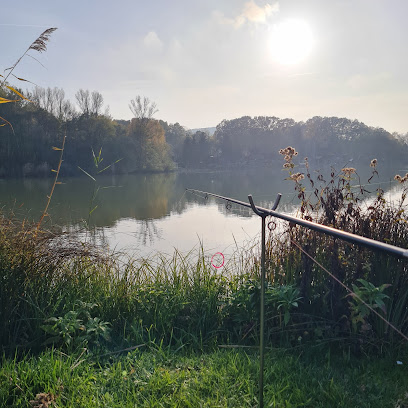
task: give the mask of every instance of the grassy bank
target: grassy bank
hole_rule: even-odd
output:
[[[213,267],[205,252],[185,256],[176,252],[172,258],[158,256],[148,259],[123,261],[111,254],[102,253],[95,247],[43,231],[38,232],[29,225],[2,217],[0,228],[0,322],[3,329],[0,333],[0,345],[6,353],[31,350],[40,351],[51,345],[69,350],[84,346],[119,348],[152,341],[176,348],[190,346],[202,351],[220,344],[258,345],[260,288],[259,275],[259,260],[241,254],[223,268],[221,273]],[[274,230],[275,221],[271,219],[268,246],[268,281],[266,291],[266,345],[291,346],[307,343],[325,342],[353,348],[358,353],[403,345],[405,341],[387,322],[406,335],[408,331],[408,261],[349,244],[293,225]],[[358,179],[355,169],[347,168],[332,173],[327,182],[320,174],[314,182],[307,165],[307,174],[294,173],[295,149],[283,149],[289,181],[293,182],[300,201],[299,212],[301,217],[371,238],[378,239],[404,248],[408,247],[408,225],[405,202],[407,190],[402,188],[399,203],[387,203],[382,190],[368,200],[367,193],[371,186],[354,185]],[[371,180],[378,173],[374,164]],[[408,175],[398,181],[408,181]]]
[[[240,253],[219,272],[215,270],[205,252],[185,256],[176,252],[172,259],[165,257],[127,261],[61,235],[35,229],[24,223],[2,216],[0,228],[0,344],[3,354],[0,376],[0,406],[26,406],[29,401],[40,406],[39,398],[55,399],[57,406],[221,406],[252,406],[256,403],[258,363],[260,282],[258,259]],[[405,374],[407,351],[405,337],[408,333],[408,261],[360,248],[291,225],[277,229],[271,220],[268,247],[266,298],[266,345],[269,349],[266,360],[265,399],[275,406],[402,407],[406,405],[407,378]],[[286,166],[300,201],[300,217],[407,248],[408,244],[408,226],[405,201],[407,190],[402,188],[400,201],[395,204],[387,203],[381,190],[371,199],[367,199],[368,184],[355,187],[355,169],[346,168],[337,174],[333,171],[328,181],[320,177],[314,182],[308,168],[305,175],[293,172],[294,149],[286,152]],[[408,175],[396,180],[402,183],[408,180]],[[351,293],[338,283],[346,284]]]
[[[0,406],[11,406],[16,407],[39,406],[40,402],[53,401],[57,407],[228,407],[256,407],[258,395],[257,381],[259,363],[257,353],[237,350],[224,350],[205,353],[176,353],[151,345],[126,354],[101,357],[77,353],[67,355],[57,350],[46,351],[34,357],[25,357],[21,360],[3,359],[0,371]],[[331,355],[329,351],[316,350],[305,353],[275,349],[266,353],[265,368],[265,406],[278,407],[362,407],[402,408],[408,405],[407,392],[408,378],[405,365],[397,365],[393,357],[351,359],[346,355]]]

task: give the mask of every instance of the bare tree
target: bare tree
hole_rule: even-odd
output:
[[[32,92],[27,91],[26,93],[29,99],[33,102],[39,107],[44,109],[44,101],[43,103],[45,96],[45,90],[46,89],[36,86]]]
[[[45,102],[45,107],[44,107],[49,113],[54,114],[55,110],[55,104],[54,93],[52,89],[53,88],[48,87],[45,91],[45,97],[44,104]]]
[[[90,114],[91,106],[91,99],[89,90],[85,90],[81,89],[75,94],[75,97],[79,106],[81,113],[85,115],[89,115]]]
[[[65,100],[65,91],[61,88],[45,88],[36,87],[32,92],[28,93],[29,99],[33,102],[39,107],[54,115],[57,119],[62,120],[66,120],[71,118],[73,114],[74,110],[73,106],[69,101]]]
[[[73,119],[76,115],[77,113],[75,109],[75,106],[68,100],[64,101],[64,102],[62,106],[61,115],[61,120],[65,121]]]
[[[102,95],[98,92],[97,91],[93,91],[91,94],[91,102],[90,113],[93,115],[98,116],[101,112],[104,100]]]
[[[110,119],[112,119],[112,117],[110,113],[110,107],[108,104],[105,108],[104,114],[102,114],[106,117]]]
[[[80,89],[75,95],[78,104],[80,108],[81,113],[85,115],[92,115],[97,116],[101,114],[103,104],[104,100],[102,95],[98,91],[94,91],[91,93],[87,90]]]
[[[158,110],[155,102],[149,100],[149,98],[145,97],[142,98],[140,95],[137,95],[135,99],[130,101],[129,107],[132,112],[136,118],[142,120],[143,122],[152,118],[154,114],[158,112]]]
[[[63,89],[61,88],[56,88],[56,86],[53,90],[54,108],[53,114],[57,117],[57,119],[61,120],[65,119],[63,118],[65,99],[65,93]]]

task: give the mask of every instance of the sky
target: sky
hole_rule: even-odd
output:
[[[5,2],[0,6],[0,72],[12,65],[44,30],[51,27],[59,28],[52,35],[45,53],[30,52],[35,59],[25,56],[14,73],[42,87],[63,87],[68,98],[75,102],[75,93],[80,89],[100,91],[114,119],[129,119],[133,116],[127,105],[137,95],[146,96],[157,104],[159,111],[154,117],[191,128],[213,127],[223,120],[245,116],[274,116],[304,121],[315,116],[336,116],[359,120],[370,126],[381,127],[391,132],[408,133],[408,26],[405,19],[408,14],[408,0],[183,0],[81,0],[62,1],[54,0],[20,0]]]

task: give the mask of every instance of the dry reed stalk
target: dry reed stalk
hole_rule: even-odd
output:
[[[65,131],[61,148],[55,148],[57,147],[52,148],[55,150],[59,150],[61,152],[57,170],[52,170],[56,173],[55,176],[54,181],[52,186],[50,194],[46,197],[48,197],[47,203],[40,218],[40,219],[37,224],[36,231],[36,236],[38,232],[44,217],[48,215],[47,210],[48,212],[49,205],[55,189],[55,186],[61,182],[58,182],[58,178],[63,159],[63,156],[66,138],[66,131]]]

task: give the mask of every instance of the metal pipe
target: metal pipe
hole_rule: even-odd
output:
[[[262,217],[262,239],[261,262],[261,285],[260,308],[260,357],[259,380],[259,407],[262,408],[264,407],[263,397],[264,385],[264,380],[263,376],[264,372],[264,356],[265,344],[264,346],[265,334],[264,324],[265,318],[265,280],[266,276],[265,263],[266,250],[265,245],[265,223],[266,215],[261,214],[257,214]]]
[[[252,195],[248,195],[249,204],[241,201],[215,194],[192,189],[185,189],[189,191],[205,194],[205,197],[211,196],[252,209],[254,213],[262,218],[261,280],[260,309],[260,360],[259,383],[259,407],[264,408],[264,402],[263,394],[264,388],[264,339],[265,335],[264,331],[265,293],[265,280],[266,276],[265,265],[266,250],[265,245],[265,221],[267,216],[271,216],[285,220],[307,228],[339,238],[346,241],[383,251],[401,257],[408,258],[408,249],[398,247],[343,231],[292,216],[279,213],[275,211],[282,195],[278,194],[272,209],[266,209],[262,207],[256,206],[253,200]]]
[[[390,253],[399,257],[408,258],[408,249],[401,248],[396,246],[363,237],[347,232],[313,222],[277,212],[274,210],[266,209],[255,205],[255,209],[259,212],[303,226],[313,230],[327,234],[349,242],[361,245]],[[190,189],[186,190],[205,194],[231,202],[248,208],[252,208],[250,204],[241,201],[211,193]]]

